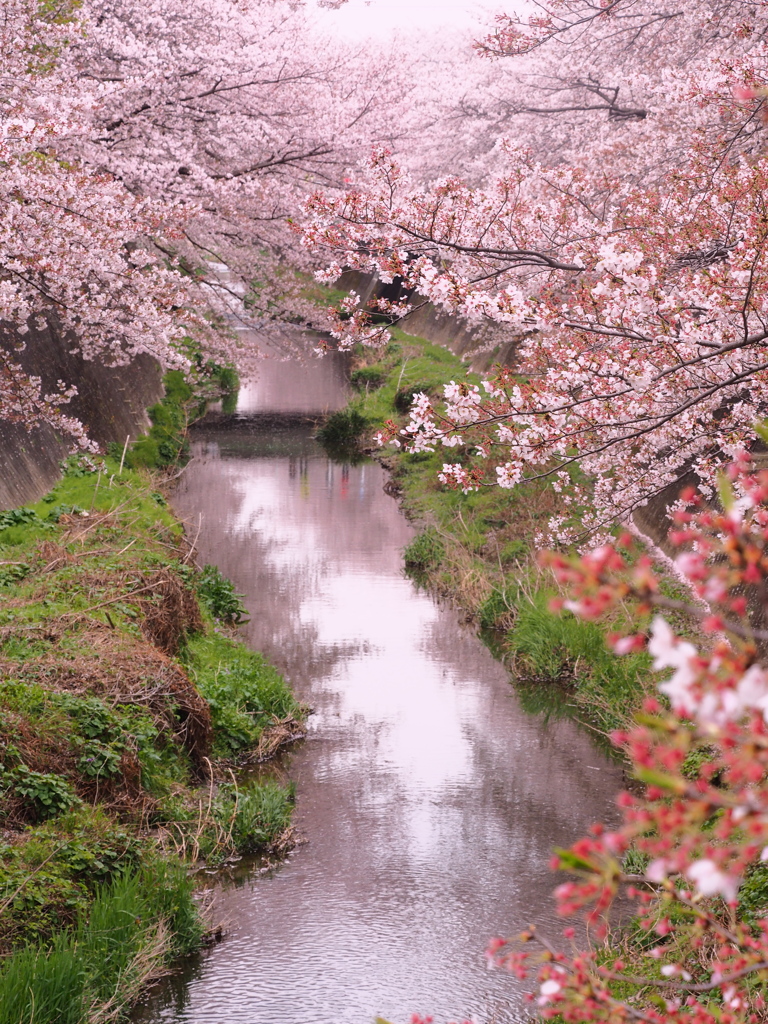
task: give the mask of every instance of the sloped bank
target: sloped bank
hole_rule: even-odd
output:
[[[74,458],[56,488],[36,504],[0,513],[0,823],[3,829],[0,880],[0,1023],[75,1024],[118,1019],[145,982],[163,972],[172,959],[200,945],[209,926],[188,869],[201,862],[214,866],[242,854],[282,850],[290,843],[291,790],[274,785],[239,784],[232,769],[247,760],[262,759],[302,731],[302,711],[276,670],[233,638],[231,626],[245,612],[230,584],[215,569],[195,570],[182,526],[169,511],[155,477],[120,466],[120,459]]]

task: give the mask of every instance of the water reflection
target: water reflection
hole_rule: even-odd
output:
[[[506,672],[450,609],[440,607],[401,575],[401,550],[414,533],[384,489],[385,475],[376,463],[342,467],[329,461],[303,428],[262,429],[247,420],[238,428],[203,430],[194,445],[195,460],[183,478],[176,505],[200,531],[198,545],[202,561],[215,561],[243,593],[252,616],[246,636],[285,671],[302,697],[314,707],[307,741],[289,756],[287,768],[298,783],[297,824],[309,842],[295,851],[290,863],[262,878],[242,878],[221,894],[219,912],[231,922],[229,938],[151,1001],[141,1020],[211,1024],[364,1024],[377,1014],[403,1022],[415,1011],[433,1013],[438,1022],[473,1016],[482,1022],[519,1020],[526,1015],[517,982],[485,967],[483,951],[490,935],[518,930],[533,920],[554,935],[548,863],[551,848],[574,840],[592,821],[609,816],[620,775],[571,721],[530,717],[521,708]]]

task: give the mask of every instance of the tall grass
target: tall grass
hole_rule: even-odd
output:
[[[222,819],[229,814],[231,842],[240,853],[246,854],[280,845],[282,838],[290,828],[293,798],[291,787],[284,787],[272,781],[267,782],[238,791],[222,787],[216,811]]]
[[[73,931],[58,934],[48,948],[27,946],[6,959],[0,971],[0,1024],[79,1024],[114,1020],[133,1003],[141,987],[162,968],[167,959],[197,946],[204,930],[192,898],[192,887],[182,867],[155,862],[123,875],[99,890],[88,914]]]
[[[622,711],[636,706],[650,672],[650,658],[645,654],[617,656],[605,646],[604,630],[598,624],[578,619],[569,613],[555,614],[546,608],[546,595],[538,595],[534,602],[526,600],[519,604],[515,622],[507,637],[507,648],[515,655],[518,671],[529,680],[549,683],[556,682],[572,685],[575,690],[577,703],[589,708],[590,714],[607,730],[624,724]]]
[[[265,728],[277,721],[301,717],[304,710],[294,697],[283,677],[263,656],[217,634],[191,638],[185,653],[188,669],[199,691],[209,704],[214,730],[214,756],[235,757],[256,747]]]

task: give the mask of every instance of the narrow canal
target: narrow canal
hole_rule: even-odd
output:
[[[282,759],[281,770],[297,784],[296,824],[305,841],[278,869],[242,875],[221,888],[216,906],[229,931],[223,942],[157,990],[137,1019],[156,1024],[370,1024],[377,1015],[404,1024],[415,1011],[433,1014],[437,1024],[469,1017],[482,1024],[523,1020],[528,1014],[519,982],[485,966],[484,949],[491,935],[512,933],[535,921],[553,938],[562,926],[552,912],[551,848],[574,841],[594,820],[611,818],[621,770],[598,753],[588,735],[569,720],[531,716],[522,710],[508,674],[450,608],[440,606],[402,575],[402,550],[414,533],[384,489],[386,473],[373,461],[352,466],[331,462],[298,416],[335,409],[345,402],[345,365],[332,357],[293,365],[267,359],[258,384],[242,391],[236,419],[195,431],[192,463],[182,479],[174,504],[197,542],[201,562],[215,562],[244,595],[252,619],[244,629],[248,641],[282,668],[301,698],[313,707],[307,739]]]

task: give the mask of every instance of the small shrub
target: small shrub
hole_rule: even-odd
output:
[[[237,371],[234,367],[230,366],[221,365],[209,360],[205,365],[204,370],[216,384],[223,394],[229,394],[236,393],[240,386],[240,379]]]
[[[332,414],[325,423],[318,431],[316,437],[321,443],[330,447],[341,447],[348,446],[357,442],[367,429],[368,421],[356,408],[348,407]]]
[[[386,382],[387,376],[385,372],[377,367],[362,367],[353,371],[350,376],[350,382],[353,386],[362,390],[369,389],[376,389],[382,386]]]
[[[200,599],[214,618],[230,624],[240,624],[247,614],[247,610],[242,600],[242,596],[236,592],[233,583],[222,574],[218,567],[208,564],[203,568],[197,584],[197,592]]]

